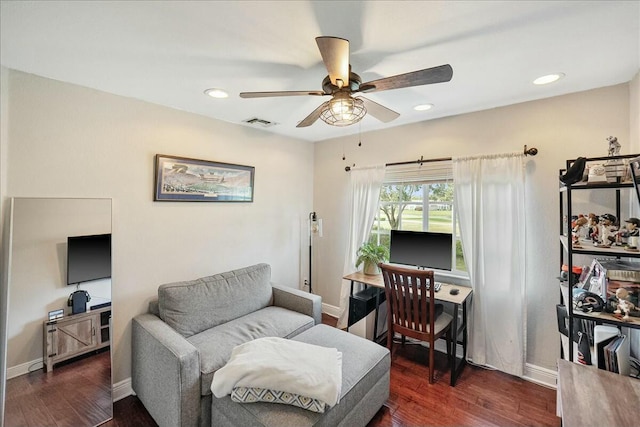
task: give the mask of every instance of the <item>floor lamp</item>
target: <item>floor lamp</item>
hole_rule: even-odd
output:
[[[308,229],[309,235],[309,276],[308,281],[309,289],[309,293],[312,293],[312,266],[313,244],[313,236],[316,235],[319,237],[322,237],[322,219],[318,218],[316,212],[311,212],[309,215],[309,225]]]

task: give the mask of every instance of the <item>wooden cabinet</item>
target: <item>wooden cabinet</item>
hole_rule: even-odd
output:
[[[44,363],[46,371],[52,371],[55,364],[90,352],[110,346],[110,329],[111,307],[103,308],[44,322]]]
[[[618,222],[623,224],[629,210],[621,211],[622,200],[628,200],[632,203],[638,203],[632,180],[621,177],[617,177],[604,182],[595,183],[579,182],[568,185],[560,184],[560,263],[566,266],[566,278],[561,281],[561,304],[558,311],[563,310],[569,318],[564,326],[559,314],[558,324],[563,334],[568,337],[568,345],[561,355],[564,359],[575,361],[573,340],[577,326],[589,341],[592,356],[594,354],[593,343],[593,329],[595,325],[609,325],[634,329],[640,329],[640,317],[625,319],[614,313],[611,305],[616,302],[615,291],[608,287],[614,283],[606,272],[600,274],[601,280],[589,282],[589,275],[584,273],[579,279],[577,274],[572,274],[574,265],[588,265],[595,259],[599,262],[625,266],[629,271],[616,271],[616,273],[626,274],[633,278],[618,278],[636,289],[640,273],[640,251],[621,245],[594,244],[588,237],[584,238],[580,231],[573,237],[572,218],[579,214],[586,214],[590,212],[575,212],[576,194],[584,195],[583,208],[590,205],[589,209],[608,209],[608,212],[595,212],[599,215],[607,213],[615,214]],[[581,311],[574,307],[573,300],[577,293],[584,290],[591,291],[601,296],[605,304],[605,310],[592,312]],[[623,156],[588,158],[586,162],[605,163],[613,161],[621,164],[639,155],[635,154]],[[589,202],[599,198],[591,192],[604,193],[610,201],[605,208],[601,205],[591,206]],[[562,173],[570,168],[574,160],[567,160],[567,167]],[[589,274],[593,274],[593,268],[589,268]]]

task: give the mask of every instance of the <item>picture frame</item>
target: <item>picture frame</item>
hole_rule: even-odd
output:
[[[155,158],[154,183],[154,201],[187,201],[210,202],[253,202],[255,167],[249,166],[160,154],[156,154]]]

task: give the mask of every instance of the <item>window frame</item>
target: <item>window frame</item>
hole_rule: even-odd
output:
[[[429,197],[431,185],[436,184],[447,184],[454,185],[451,178],[418,182],[409,182],[405,183],[393,182],[383,182],[379,198],[378,210],[371,230],[369,236],[369,242],[375,237],[375,243],[381,244],[381,236],[390,236],[391,227],[387,230],[381,228],[381,218],[387,220],[383,211],[383,205],[404,205],[402,212],[398,214],[398,220],[397,229],[403,230],[402,225],[403,213],[407,206],[421,206],[423,214],[422,217],[422,231],[429,231],[429,209],[432,204],[448,204],[451,208],[451,223],[452,245],[451,250],[452,268],[450,271],[446,270],[433,269],[438,275],[449,277],[455,277],[465,279],[469,278],[468,270],[461,270],[457,268],[457,257],[456,255],[457,243],[461,241],[459,230],[457,210],[455,204],[455,199],[451,201],[440,202],[432,201]],[[385,201],[381,200],[384,188],[391,186],[404,186],[406,185],[420,185],[421,201]],[[466,262],[462,254],[462,258],[466,266]]]

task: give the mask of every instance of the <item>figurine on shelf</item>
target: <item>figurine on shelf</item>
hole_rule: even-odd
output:
[[[618,300],[618,305],[615,311],[614,309],[614,314],[623,314],[622,320],[629,321],[629,313],[635,308],[633,303],[628,300],[629,292],[624,288],[618,288],[616,291],[616,297]]]
[[[616,231],[617,231],[615,224],[617,219],[613,214],[607,214],[600,215],[599,221],[600,225],[599,234],[599,246],[608,247],[615,242]]]
[[[610,157],[614,156],[618,156],[621,148],[621,144],[618,142],[617,137],[611,136],[606,139],[607,140],[609,144],[608,151],[608,156]]]
[[[591,212],[588,216],[588,227],[589,229],[588,234],[588,238],[595,242],[599,241],[599,220],[598,216]]]
[[[573,230],[576,225],[576,220],[578,219],[578,215],[572,215],[571,220],[571,229]]]
[[[580,215],[575,221],[572,230],[572,239],[574,246],[578,246],[580,243],[580,241],[585,239],[588,237],[589,229],[587,225],[588,224],[588,220],[584,215]]]
[[[621,240],[621,244],[625,245],[629,250],[637,249],[640,232],[640,219],[636,218],[630,218],[624,221],[627,224],[625,228],[618,232]]]

